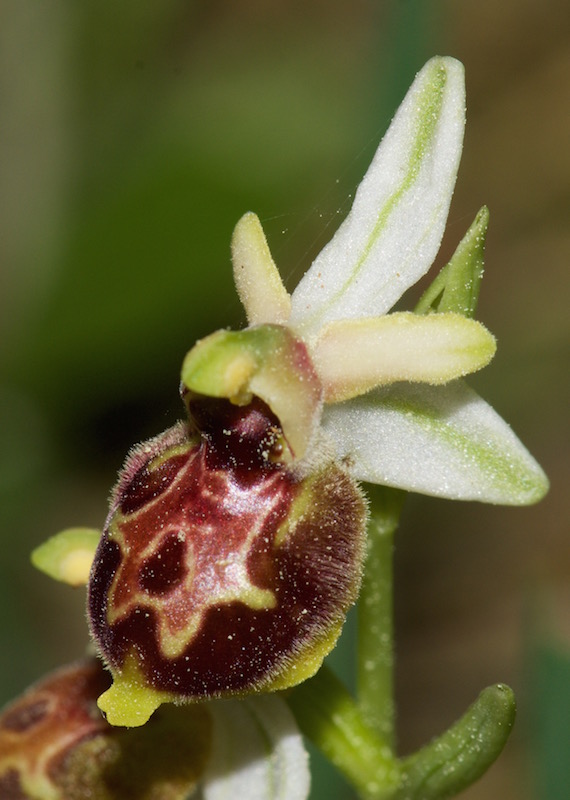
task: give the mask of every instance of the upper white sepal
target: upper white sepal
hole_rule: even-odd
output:
[[[430,60],[418,74],[379,147],[371,165],[357,191],[352,210],[331,241],[320,253],[293,293],[291,323],[311,339],[325,323],[347,318],[377,316],[387,312],[405,291],[428,270],[437,252],[444,230],[461,154],[465,117],[464,67],[453,58],[437,57]]]

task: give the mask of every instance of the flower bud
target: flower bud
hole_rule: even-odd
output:
[[[97,696],[109,686],[110,678],[97,659],[90,659],[59,670],[28,690],[0,713],[0,797],[4,800],[150,800],[186,800],[204,771],[210,752],[211,718],[203,706],[179,709],[165,707],[158,712],[147,727],[133,731],[113,727],[104,720],[96,705]]]
[[[191,418],[136,449],[127,460],[112,498],[110,515],[94,559],[89,586],[88,609],[92,636],[113,677],[113,686],[98,701],[111,724],[131,726],[143,724],[161,702],[195,700],[286,688],[313,675],[338,638],[347,610],[356,597],[360,581],[366,508],[361,492],[342,464],[325,454],[299,464],[292,455],[277,416],[256,396],[245,406],[221,397],[207,397],[186,390],[184,396]]]

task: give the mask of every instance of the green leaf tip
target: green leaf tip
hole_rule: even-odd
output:
[[[443,268],[422,296],[415,308],[415,313],[422,314],[433,312],[455,312],[467,317],[473,317],[476,309],[484,267],[484,254],[486,237],[489,220],[489,212],[487,206],[482,206],[474,221],[461,241],[449,262]]]
[[[404,760],[401,790],[394,796],[399,800],[444,800],[455,796],[482,776],[502,752],[513,725],[516,711],[514,695],[511,689],[502,683],[484,689],[461,719],[443,734],[421,750]]]
[[[53,536],[33,551],[31,555],[32,564],[39,570],[56,580],[77,587],[87,583],[91,566],[99,540],[101,536],[101,531],[89,528],[69,528]]]

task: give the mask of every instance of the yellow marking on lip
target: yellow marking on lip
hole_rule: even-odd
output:
[[[173,533],[180,539],[180,529],[174,525],[164,527],[145,548],[135,553],[127,552],[126,537],[122,528],[124,522],[118,514],[109,525],[110,537],[119,544],[122,556],[108,593],[107,624],[112,627],[119,619],[125,619],[132,613],[144,616],[152,615],[156,624],[156,641],[163,659],[174,660],[182,656],[198,633],[208,610],[213,607],[222,607],[238,601],[255,611],[270,610],[277,607],[277,598],[271,589],[256,586],[249,577],[247,560],[253,544],[279,499],[279,494],[251,528],[237,550],[229,552],[224,560],[217,559],[211,570],[205,568],[199,552],[195,552],[190,539],[184,555],[187,571],[182,581],[163,594],[154,595],[141,589],[138,584],[126,579],[125,575],[133,576],[129,566],[133,564],[137,574],[145,559],[160,548],[161,541]],[[120,604],[116,602],[115,595],[120,585],[131,586],[131,591],[122,593]],[[192,536],[190,530],[184,538]]]
[[[151,599],[146,605],[156,609],[156,617],[159,627],[157,638],[161,654],[166,658],[171,659],[178,658],[190,644],[200,629],[206,612],[213,606],[224,606],[236,602],[240,602],[252,609],[258,611],[270,610],[277,606],[277,601],[273,591],[260,588],[250,585],[227,590],[214,595],[204,602],[200,610],[195,611],[187,621],[183,628],[173,633],[169,630],[168,621],[158,599]]]

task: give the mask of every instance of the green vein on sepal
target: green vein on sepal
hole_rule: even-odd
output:
[[[412,273],[419,278],[428,267],[436,251],[453,188],[463,129],[462,114],[457,115],[458,105],[463,106],[463,80],[456,63],[450,59],[434,58],[419,74],[394,119],[357,191],[352,210],[333,238],[315,260],[293,293],[291,321],[314,333],[326,322],[356,316],[372,316],[389,308],[405,288],[414,282]],[[395,259],[394,249],[399,239],[402,245],[402,253],[394,265],[395,274],[386,273],[386,263]],[[392,285],[384,307],[380,296],[383,282]],[[365,277],[378,261],[380,265],[372,284]],[[403,217],[408,218],[411,206],[417,209],[413,221],[404,222]],[[366,282],[372,290],[363,297],[358,295]],[[442,157],[444,145],[447,149],[447,158]]]
[[[351,274],[337,294],[337,297],[343,294],[347,285],[355,279],[371,252],[377,240],[385,229],[392,212],[405,193],[413,184],[419,175],[423,159],[430,143],[433,138],[439,120],[447,76],[445,66],[438,62],[434,67],[433,80],[423,87],[422,91],[417,103],[418,113],[416,124],[416,131],[408,165],[408,169],[401,182],[394,190],[378,213],[377,219],[364,248]]]
[[[430,409],[410,399],[385,396],[382,402],[383,406],[414,418],[414,422],[422,429],[442,439],[464,458],[470,459],[472,464],[477,466],[481,472],[489,477],[489,481],[498,490],[509,496],[511,503],[531,504],[537,502],[546,494],[549,485],[546,477],[537,465],[537,471],[531,471],[530,466],[509,447],[502,449],[496,440],[486,443],[479,443],[471,437],[462,433],[459,429],[448,422],[437,409]]]

